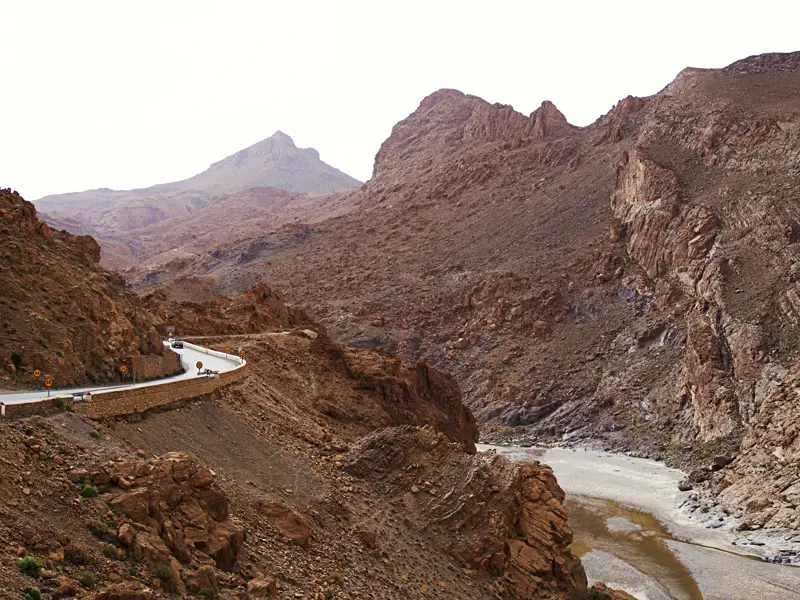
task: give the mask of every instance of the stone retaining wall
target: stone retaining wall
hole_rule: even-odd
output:
[[[220,373],[215,378],[197,377],[145,386],[93,393],[90,401],[75,405],[78,411],[93,419],[99,419],[143,412],[152,408],[212,393],[241,379],[248,374],[249,365],[245,364],[233,370]]]
[[[129,376],[135,375],[138,381],[153,379],[169,376],[181,371],[181,365],[180,356],[176,353],[166,349],[162,355],[140,355],[128,357],[124,361],[128,366],[130,372]]]
[[[9,404],[5,406],[5,413],[6,417],[18,417],[38,415],[48,415],[63,409],[63,403],[68,404],[72,402],[72,396],[63,396],[59,397],[54,394],[53,397],[46,400],[30,403],[23,403]],[[62,402],[56,403],[57,398]],[[61,403],[61,407],[56,405]]]

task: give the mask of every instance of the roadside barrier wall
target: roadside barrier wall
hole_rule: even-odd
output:
[[[40,401],[28,403],[18,403],[5,405],[5,416],[10,417],[14,417],[40,415],[47,415],[61,410],[58,405],[61,404],[57,400],[64,402],[72,402],[72,396],[58,396],[54,395],[53,397]]]
[[[75,409],[90,418],[99,419],[143,412],[149,409],[213,393],[245,377],[249,371],[249,366],[236,355],[217,351],[185,342],[185,346],[202,353],[230,360],[235,366],[232,370],[218,373],[215,377],[201,376],[171,381],[156,381],[146,385],[93,392],[87,401],[72,404]],[[72,403],[73,396],[58,396],[54,394],[52,398],[43,399],[30,402],[5,405],[5,416],[28,416],[36,414],[46,414],[60,410],[58,400]],[[178,355],[175,354],[175,369],[180,364]]]
[[[200,396],[210,394],[245,377],[249,370],[249,364],[245,363],[231,371],[221,372],[215,378],[198,377],[137,387],[93,393],[87,402],[76,405],[76,409],[90,418],[99,419],[143,412],[149,409]]]
[[[177,353],[170,351],[165,351],[162,356],[152,355],[140,355],[127,357],[125,361],[129,366],[129,370],[134,373],[139,381],[168,376],[173,374],[179,371],[181,367],[180,357]]]

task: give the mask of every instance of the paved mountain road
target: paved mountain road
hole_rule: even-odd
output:
[[[185,343],[184,348],[172,350],[178,353],[181,357],[181,361],[185,369],[184,373],[170,377],[138,383],[115,384],[106,386],[87,386],[65,389],[51,388],[50,397],[69,395],[90,392],[95,392],[132,387],[142,387],[156,385],[165,382],[207,376],[203,374],[198,375],[195,365],[198,361],[203,362],[203,368],[221,372],[230,371],[240,365],[241,361],[238,356],[231,355],[227,358],[206,353],[206,348]],[[0,393],[0,401],[7,405],[36,402],[47,400],[47,391],[42,384],[42,391]],[[169,344],[165,341],[165,346],[169,348]]]

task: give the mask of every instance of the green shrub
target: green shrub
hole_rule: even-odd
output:
[[[135,577],[137,574],[137,569],[134,567],[130,567],[129,571],[128,572],[130,576]]]
[[[92,572],[87,570],[88,571],[83,571],[80,575],[78,579],[79,582],[83,587],[88,589],[94,586],[95,581],[94,576]]]
[[[89,523],[89,528],[91,532],[95,537],[102,538],[109,534],[109,530],[106,524],[101,521],[94,520]]]
[[[102,551],[105,556],[113,560],[119,560],[120,554],[118,548],[114,545],[110,543],[106,543],[103,547]]]
[[[41,600],[41,593],[39,589],[34,587],[26,587],[23,591],[23,596],[24,600]]]
[[[43,564],[33,557],[26,557],[19,561],[18,565],[21,572],[31,577],[38,578],[40,574]]]
[[[101,436],[100,432],[93,428],[89,435],[93,438],[95,439],[99,439]]]
[[[81,496],[84,498],[90,498],[97,497],[99,494],[98,490],[94,487],[90,485],[85,485],[81,491]]]
[[[53,400],[53,404],[57,409],[62,410],[66,407],[66,404],[63,398],[57,398]]]

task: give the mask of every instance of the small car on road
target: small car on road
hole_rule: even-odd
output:
[[[171,343],[172,348],[177,348],[181,349],[184,347],[184,343],[182,339],[176,339]]]

